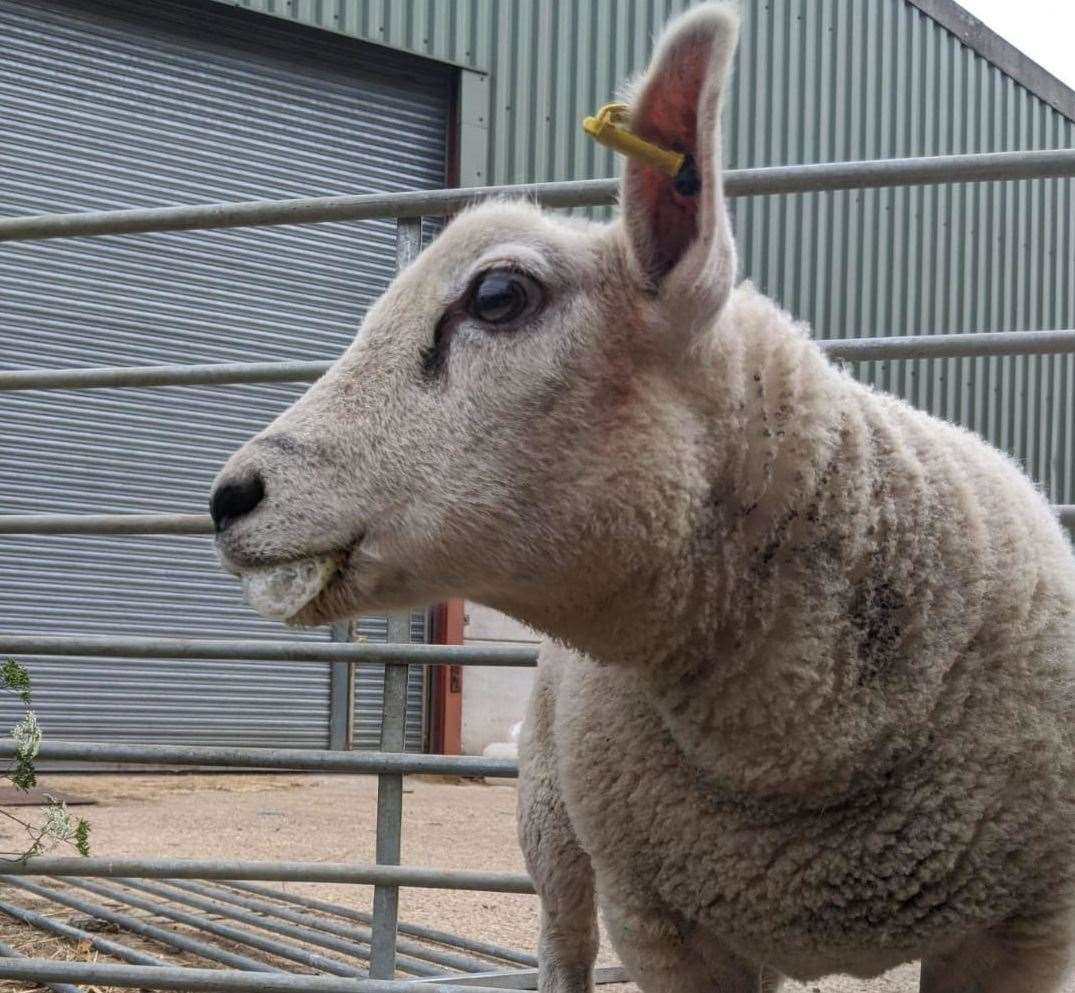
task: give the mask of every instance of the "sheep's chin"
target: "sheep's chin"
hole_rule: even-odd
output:
[[[320,556],[242,571],[241,578],[243,595],[248,604],[260,615],[271,620],[287,620],[295,615],[319,594],[336,570],[338,565],[336,556]]]

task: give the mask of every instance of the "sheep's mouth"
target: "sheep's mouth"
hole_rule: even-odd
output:
[[[346,557],[345,552],[311,557],[241,570],[240,579],[244,598],[251,608],[267,619],[285,621],[293,617],[316,598],[338,574]]]
[[[367,532],[361,531],[347,545],[290,559],[267,560],[249,557],[221,548],[218,538],[218,555],[223,568],[239,579],[243,597],[251,608],[264,618],[289,624],[300,623],[299,616],[310,614],[316,603],[332,593],[354,567],[356,558],[361,558]]]

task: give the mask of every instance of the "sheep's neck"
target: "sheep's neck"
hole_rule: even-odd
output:
[[[833,473],[870,462],[869,429],[852,407],[854,389],[771,307],[766,318],[779,323],[733,340],[722,357],[721,382],[711,410],[699,410],[699,423],[708,423],[710,443],[698,450],[707,464],[675,467],[679,477],[709,481],[706,486],[683,489],[684,506],[671,508],[665,529],[650,547],[635,548],[623,561],[620,584],[604,584],[604,601],[591,600],[578,610],[582,589],[572,589],[533,622],[608,667],[608,678],[643,691],[689,760],[729,790],[749,792],[815,791],[823,784],[838,793],[868,765],[877,769],[891,760],[882,741],[871,738],[873,723],[887,716],[847,711],[859,673],[848,658],[823,646],[804,666],[798,625],[808,614],[845,595],[847,573],[859,565],[837,524],[856,508],[840,506],[827,533],[825,501],[842,488]],[[845,735],[846,724],[863,729],[858,738]],[[838,563],[823,570],[811,556]],[[834,587],[831,597],[823,584],[831,578]]]
[[[644,597],[624,597],[595,641],[579,645],[610,667],[609,678],[620,678],[646,695],[687,758],[724,790],[745,793],[843,793],[870,768],[885,766],[892,757],[875,753],[871,729],[886,716],[859,712],[854,692],[860,676],[854,656],[843,655],[833,646],[819,646],[807,665],[802,657],[811,653],[802,641],[807,615],[842,601],[845,566],[854,553],[843,547],[831,553],[846,560],[831,576],[832,590],[824,588],[830,577],[815,571],[813,557],[826,554],[818,546],[828,541],[837,546],[842,536],[827,534],[817,508],[817,482],[765,508],[768,492],[725,489],[712,526],[686,538],[670,569],[655,574]],[[843,737],[845,725],[864,729],[860,737]]]

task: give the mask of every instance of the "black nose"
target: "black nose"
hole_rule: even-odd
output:
[[[233,521],[247,514],[255,508],[263,498],[265,493],[264,483],[260,475],[256,474],[241,480],[227,480],[221,483],[210,496],[210,512],[216,531],[221,532]]]

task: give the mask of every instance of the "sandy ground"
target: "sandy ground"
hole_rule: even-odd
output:
[[[47,788],[96,798],[98,805],[76,809],[91,821],[94,856],[156,856],[373,862],[376,782],[370,777],[278,775],[102,775],[54,775],[42,784]],[[523,871],[514,829],[515,786],[408,779],[406,786],[402,858],[406,864],[462,869]],[[401,897],[401,919],[532,951],[537,937],[537,901],[534,897],[445,891],[403,890]],[[839,978],[805,986],[788,984],[789,993],[910,993],[917,990],[917,967],[906,967],[869,982]],[[94,959],[95,953],[61,942],[0,916],[0,938],[32,956]],[[366,887],[312,884],[266,884],[368,911],[372,892]],[[27,896],[0,883],[0,897],[27,905]],[[28,990],[37,988],[17,983],[0,983],[0,990]],[[627,993],[627,987],[602,987],[608,993]],[[168,953],[177,964],[193,964]],[[144,950],[161,952],[142,943]]]

